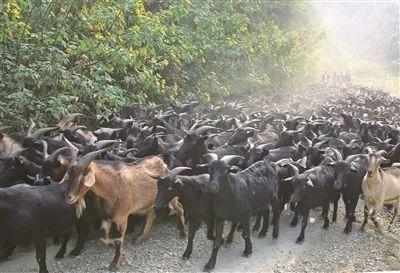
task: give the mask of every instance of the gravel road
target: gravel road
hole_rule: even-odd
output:
[[[354,272],[367,271],[400,270],[400,225],[399,221],[391,233],[379,234],[370,223],[365,233],[359,231],[360,222],[355,223],[353,231],[349,236],[342,233],[344,227],[343,206],[339,207],[338,221],[332,224],[327,232],[322,229],[323,222],[320,218],[321,210],[311,211],[311,217],[315,218],[315,223],[308,225],[305,242],[299,245],[295,243],[300,230],[300,224],[295,228],[288,227],[292,214],[288,209],[282,213],[280,224],[280,234],[278,240],[273,240],[270,231],[264,239],[259,239],[256,233],[252,234],[253,254],[248,258],[241,257],[241,253],[244,248],[244,243],[239,232],[235,234],[234,242],[230,245],[224,245],[220,250],[216,266],[214,272]],[[130,241],[131,235],[127,236],[124,248],[124,261],[121,272],[200,272],[208,260],[213,244],[205,238],[205,226],[196,234],[193,252],[191,259],[187,261],[182,261],[181,257],[186,245],[186,239],[180,239],[175,220],[158,220],[148,240],[139,246],[132,245]],[[114,252],[113,248],[104,245],[94,238],[88,242],[82,255],[74,258],[67,257],[57,262],[54,257],[57,250],[57,246],[49,246],[47,253],[49,272],[69,273],[97,273],[108,272],[107,267],[113,256]],[[38,268],[33,248],[19,249],[6,261],[0,264],[0,272],[37,272]],[[392,212],[384,212],[382,218],[383,223],[387,225]],[[357,219],[362,220],[362,200],[358,207]],[[69,242],[68,250],[72,249],[73,243]],[[226,224],[226,234],[230,225]]]

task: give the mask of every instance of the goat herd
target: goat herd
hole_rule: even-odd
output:
[[[400,209],[400,100],[380,91],[355,86],[344,89],[316,85],[297,95],[282,93],[247,99],[243,103],[231,102],[216,106],[194,102],[166,107],[134,104],[123,108],[119,117],[94,131],[78,122],[85,117],[78,113],[66,115],[53,127],[35,129],[34,120],[19,144],[5,132],[7,127],[0,127],[0,252],[2,259],[10,256],[17,245],[35,244],[36,257],[41,273],[46,273],[46,238],[52,237],[62,243],[57,258],[64,257],[67,242],[75,228],[77,233],[77,243],[70,256],[80,255],[91,228],[101,229],[103,233],[101,240],[115,247],[115,255],[110,265],[110,270],[118,270],[121,266],[124,237],[132,215],[139,215],[145,218],[140,234],[133,239],[134,243],[142,242],[149,234],[158,209],[166,207],[179,216],[180,233],[184,236],[188,222],[188,241],[182,259],[190,259],[194,236],[203,221],[207,226],[207,236],[213,243],[211,258],[203,269],[208,272],[214,268],[219,248],[224,242],[222,235],[225,221],[231,222],[231,229],[225,243],[231,242],[235,231],[241,230],[245,245],[243,256],[247,257],[252,253],[251,230],[259,232],[259,237],[266,236],[272,212],[272,238],[279,236],[279,216],[287,203],[294,212],[290,226],[295,226],[302,214],[301,231],[297,239],[298,244],[304,240],[310,208],[322,207],[323,228],[327,229],[330,222],[328,218],[329,206],[333,203],[332,222],[336,221],[338,202],[341,195],[345,205],[347,222],[343,233],[351,232],[358,200],[361,195],[365,204],[363,230],[369,217],[378,229],[382,229],[377,216],[385,205],[393,208],[393,217],[388,229],[395,225]],[[254,226],[250,228],[250,220],[254,215],[256,219]]]

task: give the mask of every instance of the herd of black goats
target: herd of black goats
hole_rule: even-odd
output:
[[[119,116],[98,130],[78,124],[86,117],[77,113],[66,115],[53,127],[36,129],[33,120],[19,143],[6,134],[7,126],[0,127],[0,258],[8,258],[18,244],[24,246],[34,243],[36,250],[36,257],[41,273],[47,272],[46,259],[46,238],[52,237],[62,243],[56,258],[64,257],[67,242],[75,228],[77,232],[77,243],[70,256],[80,255],[91,228],[102,229],[101,241],[115,246],[115,255],[110,265],[110,270],[120,270],[122,246],[127,226],[133,224],[132,216],[141,216],[140,231],[133,239],[134,244],[143,241],[149,234],[158,209],[167,207],[179,216],[178,222],[181,235],[185,235],[188,222],[188,243],[182,259],[190,258],[195,234],[203,221],[207,226],[207,237],[213,242],[212,255],[203,270],[208,271],[214,268],[221,243],[231,243],[235,230],[241,230],[245,245],[243,256],[248,257],[252,252],[251,231],[259,231],[259,237],[266,237],[272,211],[272,238],[279,236],[279,216],[287,203],[294,212],[290,226],[296,226],[299,215],[303,216],[298,243],[304,240],[310,209],[322,207],[323,228],[327,229],[330,222],[328,218],[330,203],[334,204],[332,222],[336,221],[338,202],[341,195],[345,205],[347,222],[343,233],[351,232],[358,200],[361,196],[365,203],[363,229],[370,217],[378,230],[382,228],[376,216],[386,205],[394,214],[388,230],[395,224],[400,210],[400,100],[380,91],[355,86],[344,90],[316,85],[296,96],[283,93],[260,96],[241,102],[224,103],[218,106],[196,102],[169,106],[147,106],[136,104],[122,108]],[[231,229],[226,240],[222,239],[224,221],[231,221]],[[250,228],[250,220],[254,215],[256,219],[254,226]]]

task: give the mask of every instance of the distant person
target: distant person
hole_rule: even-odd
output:
[[[327,86],[329,82],[329,75],[326,70],[325,72],[324,70],[324,74],[323,72],[321,79],[321,83],[325,86]]]

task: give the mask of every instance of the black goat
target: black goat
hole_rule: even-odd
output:
[[[264,160],[256,163],[252,165],[248,168],[236,174],[229,173],[229,164],[234,160],[244,160],[244,157],[232,156],[225,156],[219,160],[215,154],[210,156],[212,160],[209,164],[210,182],[208,186],[208,190],[212,195],[213,210],[215,217],[215,224],[216,234],[214,242],[212,254],[207,264],[205,265],[204,270],[208,271],[215,267],[218,251],[222,243],[222,236],[224,220],[229,220],[233,222],[239,222],[243,229],[242,236],[245,241],[245,248],[243,254],[247,258],[252,252],[252,244],[250,238],[250,218],[253,212],[263,211],[264,221],[260,236],[265,236],[268,228],[268,222],[267,211],[272,204],[273,216],[273,238],[277,238],[279,233],[279,216],[280,214],[278,192],[278,177],[275,171],[269,162]]]
[[[26,185],[18,185],[4,189],[0,189],[0,220],[0,241],[4,239],[8,243],[20,245],[27,245],[33,242],[36,248],[36,259],[39,265],[39,269],[40,273],[47,273],[46,258],[46,238],[62,234],[62,245],[55,258],[60,258],[64,256],[71,229],[76,226],[78,230],[78,238],[80,238],[80,230],[76,216],[75,206],[67,204],[64,200],[68,185],[68,182],[62,185],[54,184],[37,187]],[[79,253],[79,249],[75,248],[70,254]],[[78,241],[78,248],[80,246]]]

